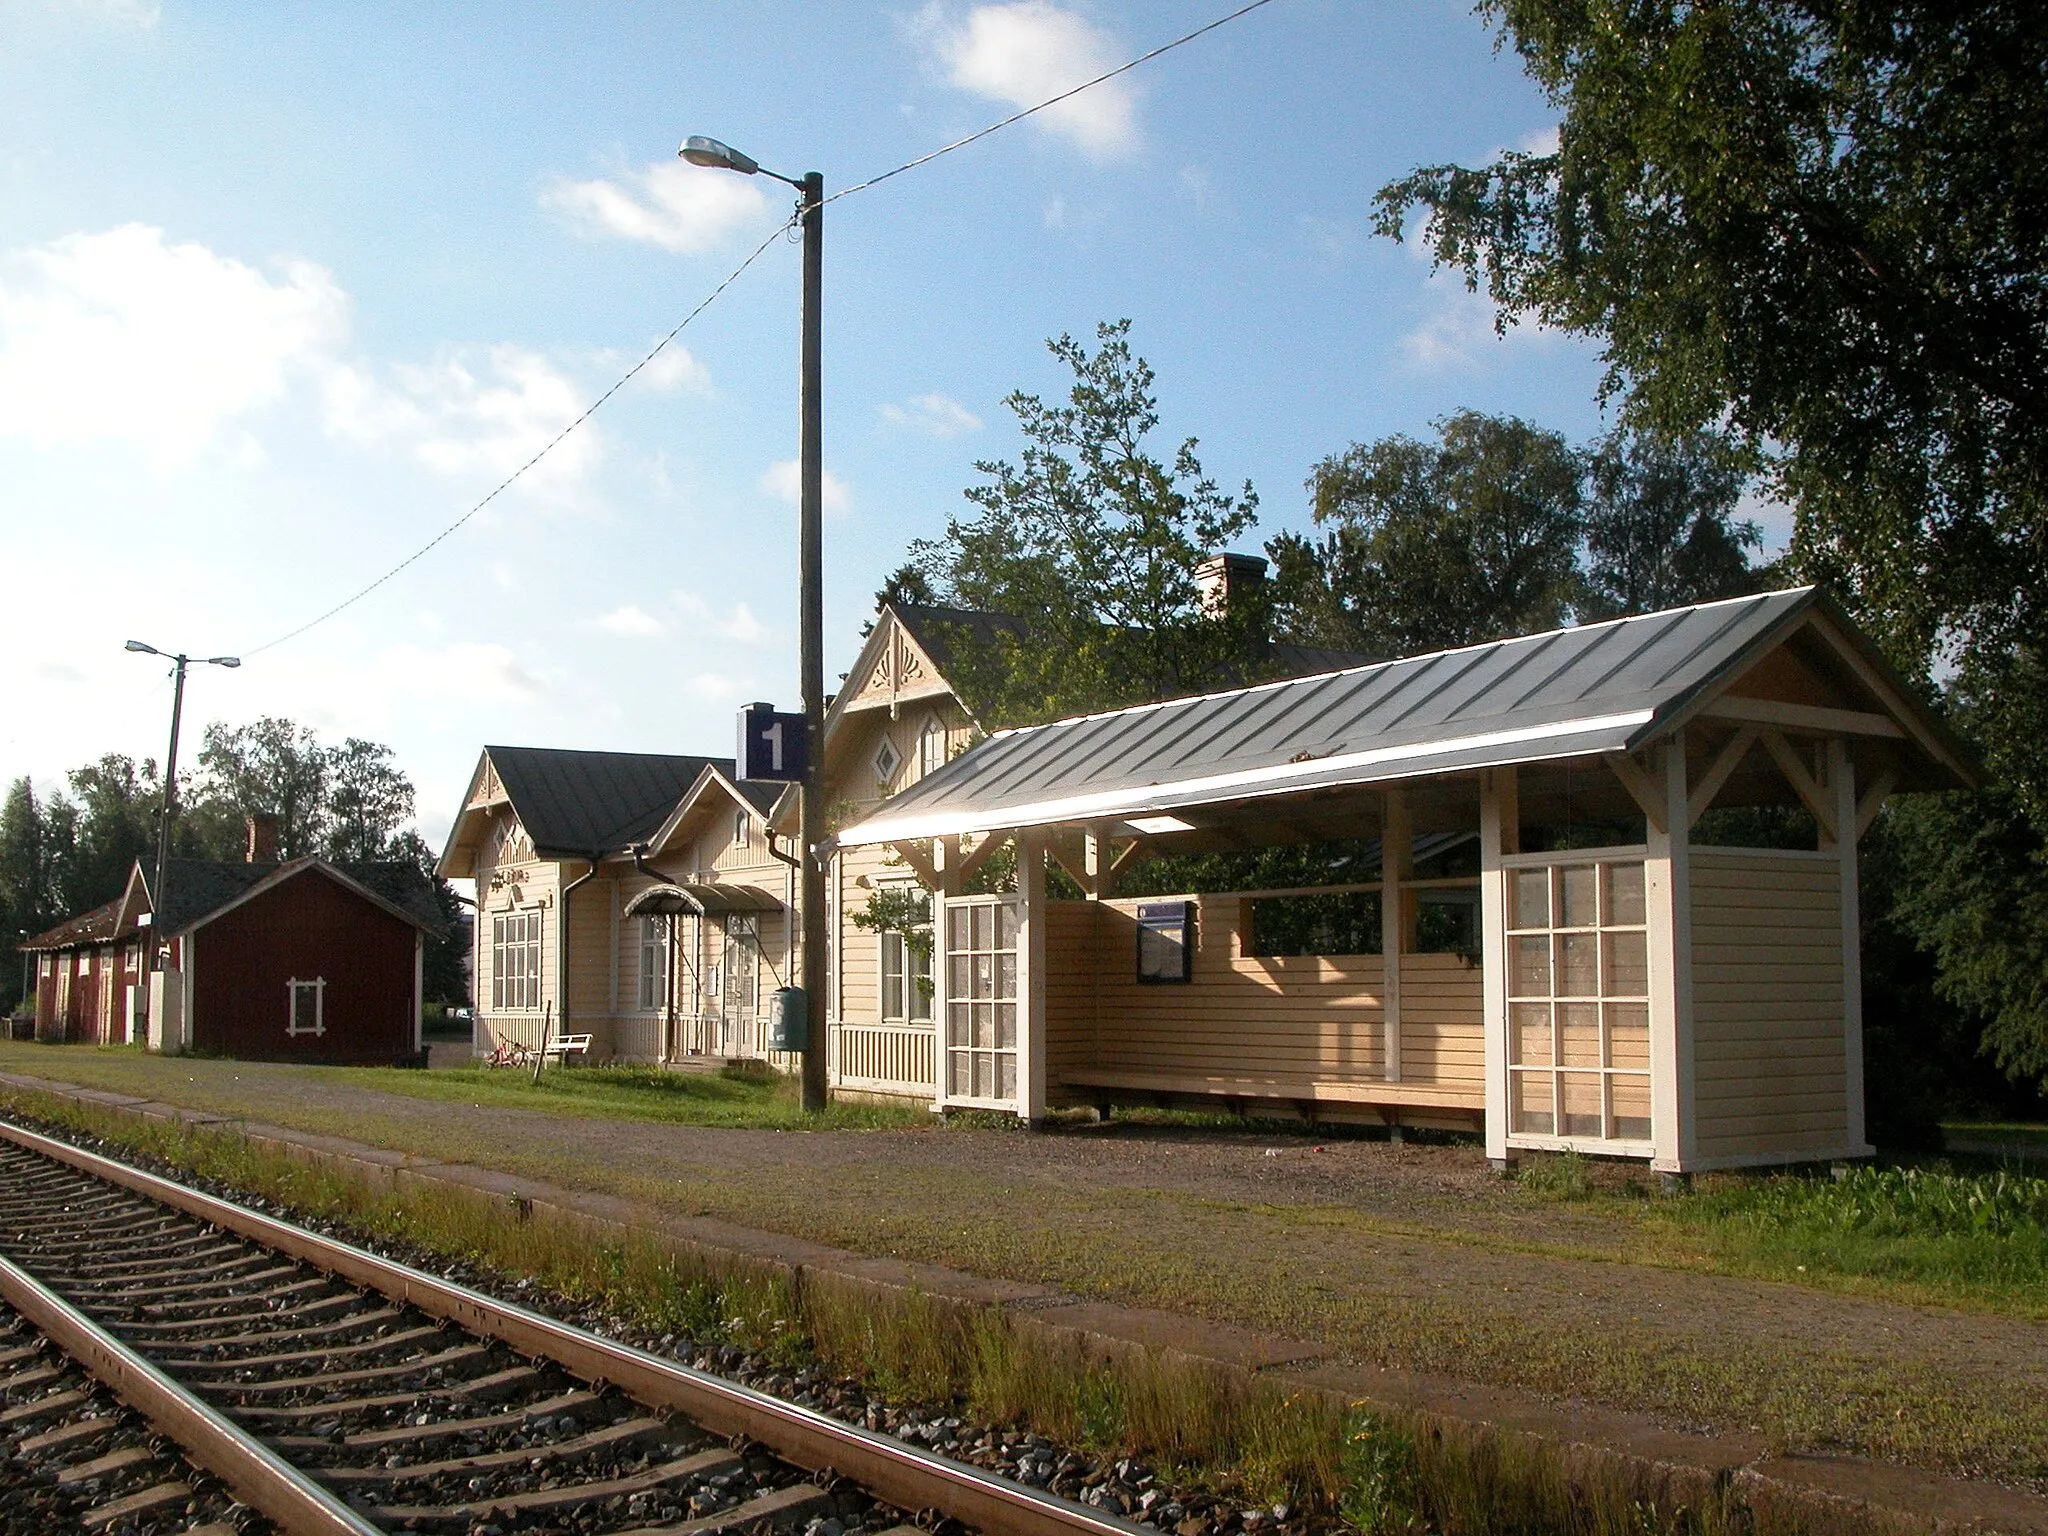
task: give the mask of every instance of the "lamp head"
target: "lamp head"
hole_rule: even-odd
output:
[[[717,140],[703,136],[689,136],[679,150],[680,157],[697,166],[726,169],[745,175],[755,175],[760,168],[758,163],[750,157]]]
[[[241,659],[231,656],[219,656],[206,659],[208,663],[222,666],[228,668],[238,668],[241,664]]]
[[[129,652],[133,652],[153,654],[162,654],[153,647],[140,641],[131,639],[126,642],[124,649]]]

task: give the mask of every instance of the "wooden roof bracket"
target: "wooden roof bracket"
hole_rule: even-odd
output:
[[[913,871],[928,890],[940,890],[941,878],[937,864],[918,842],[905,841],[888,845]]]
[[[1823,837],[1831,840],[1837,837],[1834,810],[1826,793],[1780,731],[1766,728],[1760,734],[1762,742],[1786,779],[1821,829]]]
[[[1898,784],[1898,773],[1888,768],[1879,773],[1859,801],[1856,812],[1856,837],[1859,842],[1870,827],[1883,805]]]
[[[1667,832],[1662,775],[1653,775],[1645,769],[1627,752],[1604,753],[1604,760],[1641,809],[1652,828],[1660,834]]]
[[[1745,724],[1736,731],[1689,793],[1687,807],[1688,828],[1696,824],[1759,738],[1760,732],[1756,726]]]

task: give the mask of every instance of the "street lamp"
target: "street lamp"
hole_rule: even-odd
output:
[[[805,1110],[823,1110],[826,1101],[825,1002],[827,988],[825,874],[817,853],[827,834],[819,775],[823,754],[822,566],[821,271],[823,177],[814,171],[797,180],[763,168],[750,157],[714,139],[693,135],[682,144],[678,155],[690,164],[748,175],[766,174],[797,189],[803,242],[800,360],[800,506],[799,533],[800,685],[808,746],[800,798],[802,972],[806,1003],[807,1032],[802,1069],[802,1103]]]
[[[156,968],[160,969],[165,952],[161,942],[161,916],[166,910],[166,884],[171,828],[176,808],[176,764],[184,687],[187,668],[195,659],[181,653],[165,653],[145,643],[131,639],[124,644],[127,651],[166,657],[174,661],[174,701],[159,823],[155,878],[151,892],[152,918],[152,942],[149,948],[156,953]],[[199,664],[238,668],[241,659],[231,656],[196,658]]]

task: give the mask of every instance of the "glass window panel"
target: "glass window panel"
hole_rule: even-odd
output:
[[[1518,929],[1540,929],[1549,927],[1549,877],[1546,869],[1516,871],[1513,877],[1513,910],[1511,926]]]
[[[986,903],[970,907],[971,916],[972,949],[979,951],[992,949],[992,937],[993,909]]]
[[[1013,953],[1002,953],[997,958],[996,987],[995,996],[1000,999],[1015,999],[1017,995],[1017,956]]]
[[[1556,996],[1598,997],[1598,935],[1590,933],[1561,933],[1556,936],[1557,950],[1557,975]]]
[[[1609,1065],[1622,1068],[1648,1069],[1649,1061],[1649,1033],[1647,1005],[1639,1003],[1605,1004],[1605,1015],[1609,1046]]]
[[[979,1001],[993,997],[994,974],[993,956],[988,954],[977,954],[972,957],[973,972],[971,996]]]
[[[956,1047],[970,1044],[970,1005],[963,1002],[951,1002],[948,1007],[948,1042]]]
[[[922,951],[911,950],[909,960],[910,981],[907,990],[908,1019],[913,1022],[928,1023],[932,1020],[932,1002],[933,996],[931,956],[927,949]]]
[[[956,906],[947,909],[947,946],[950,951],[961,951],[969,947],[969,911],[965,908]]]
[[[1596,1067],[1602,1066],[1599,1005],[1590,1003],[1567,1003],[1558,1005],[1558,1033],[1561,1064],[1569,1066]]]
[[[1604,866],[1607,894],[1605,922],[1610,925],[1643,924],[1646,919],[1644,866],[1640,863],[1620,863]]]
[[[1603,1137],[1602,1077],[1594,1073],[1559,1073],[1563,1112],[1563,1135],[1575,1137]]]
[[[974,1047],[980,1051],[996,1046],[994,1013],[991,1005],[977,1003],[974,1007]]]
[[[971,994],[971,961],[966,955],[953,955],[949,962],[949,999],[966,1000]]]
[[[1006,901],[999,904],[994,909],[997,916],[997,948],[1012,950],[1016,949],[1017,911],[1015,904]]]
[[[1550,1004],[1545,1003],[1520,1003],[1512,1005],[1515,1065],[1548,1066],[1553,1064]]]
[[[1008,1100],[1016,1098],[1016,1064],[1014,1056],[1004,1055],[997,1058],[998,1083],[998,1097]]]
[[[970,1096],[972,1089],[971,1056],[964,1052],[953,1052],[951,1058],[951,1081],[949,1092],[955,1096]]]
[[[1605,996],[1640,997],[1648,994],[1646,933],[1639,931],[1620,931],[1603,934],[1603,946],[1606,969],[1602,990]]]
[[[993,1097],[993,1058],[985,1052],[976,1051],[972,1057],[973,1065],[974,1096],[982,1098]]]
[[[885,932],[881,937],[881,1012],[883,1018],[892,1020],[904,1018],[904,945],[901,935]]]
[[[1539,935],[1512,939],[1510,977],[1511,995],[1519,997],[1545,997],[1550,992],[1549,940],[1548,936]]]
[[[1552,1100],[1552,1074],[1545,1072],[1518,1072],[1511,1074],[1511,1104],[1513,1128],[1518,1133],[1542,1135],[1554,1134],[1554,1112]]]
[[[1651,1139],[1650,1086],[1647,1075],[1617,1073],[1609,1077],[1614,1123],[1614,1136],[1620,1139],[1646,1141]]]
[[[1560,908],[1557,926],[1571,928],[1597,926],[1597,867],[1590,865],[1564,866],[1559,870]]]

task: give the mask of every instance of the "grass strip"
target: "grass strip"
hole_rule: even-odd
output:
[[[504,1278],[525,1277],[622,1325],[681,1336],[698,1345],[730,1343],[785,1367],[815,1362],[863,1382],[872,1395],[944,1408],[1099,1453],[1147,1457],[1171,1480],[1198,1483],[1250,1502],[1305,1505],[1366,1536],[1814,1536],[1914,1528],[1869,1516],[1793,1515],[1773,1502],[1754,1508],[1735,1480],[1680,1476],[1619,1457],[1565,1452],[1532,1438],[1287,1388],[1270,1378],[1136,1345],[1092,1352],[1069,1334],[996,1309],[748,1263],[720,1263],[662,1235],[536,1212],[508,1221],[506,1201],[456,1186],[418,1182],[395,1188],[363,1169],[257,1146],[236,1130],[138,1118],[62,1097],[6,1088],[0,1102],[9,1112],[95,1138],[320,1221]]]

